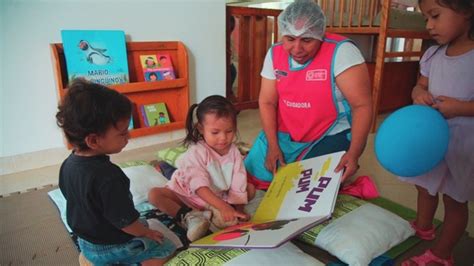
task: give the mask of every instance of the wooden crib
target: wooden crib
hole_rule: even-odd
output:
[[[374,117],[372,131],[376,130],[376,116],[381,112],[390,111],[411,103],[410,92],[416,82],[418,71],[418,61],[427,46],[423,40],[431,39],[424,27],[424,20],[419,12],[392,8],[392,0],[317,0],[327,18],[327,31],[344,35],[364,35],[370,39],[371,47],[371,54],[367,61],[372,80],[373,88]],[[235,98],[236,105],[239,109],[254,108],[258,107],[258,96],[260,88],[260,72],[267,49],[274,43],[278,41],[278,31],[277,18],[284,7],[284,3],[278,2],[277,8],[271,8],[271,3],[242,6],[236,4],[227,6],[227,61],[230,66],[232,50],[231,44],[234,44],[234,61],[238,61],[237,76],[237,94]],[[231,15],[236,19],[236,26],[233,33],[230,29],[229,24]],[[228,70],[228,93],[232,88],[230,81],[230,70]]]

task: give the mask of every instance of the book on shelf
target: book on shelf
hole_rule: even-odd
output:
[[[334,208],[339,188],[342,171],[335,173],[334,171],[344,152],[338,152],[291,163],[279,169],[252,219],[248,222],[229,227],[202,238],[190,244],[191,247],[210,248],[275,248],[286,242],[305,231],[331,218]]]
[[[145,126],[148,127],[160,125],[170,123],[170,120],[168,112],[165,103],[153,103],[155,104],[151,104],[141,105],[140,110],[143,120]]]
[[[140,55],[140,60],[143,71],[145,81],[171,80],[176,79],[171,59],[169,55],[170,54],[162,53],[160,54],[152,54]]]
[[[125,83],[129,82],[129,76],[125,36],[124,31],[114,30],[62,30],[61,33],[68,77],[69,82],[76,78],[83,78],[89,81],[105,85],[109,85]]]
[[[134,125],[133,114],[130,118],[128,129],[129,130],[130,130],[134,129]]]

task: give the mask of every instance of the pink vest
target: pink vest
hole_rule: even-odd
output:
[[[282,132],[286,132],[290,134],[292,140],[298,142],[313,142],[318,140],[323,137],[332,127],[336,122],[338,114],[336,99],[334,93],[335,83],[332,66],[335,51],[338,44],[348,39],[342,36],[326,33],[325,38],[321,45],[320,49],[314,58],[303,66],[291,69],[289,55],[283,48],[281,43],[273,46],[272,51],[274,72],[276,77],[276,85],[279,98],[278,107],[278,130]]]

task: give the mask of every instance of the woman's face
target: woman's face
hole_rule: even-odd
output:
[[[282,39],[283,47],[292,57],[297,63],[303,64],[314,57],[318,51],[321,45],[321,41],[313,38],[302,37],[298,37],[289,35],[285,35]]]

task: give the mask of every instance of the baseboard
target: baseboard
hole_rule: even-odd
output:
[[[54,148],[50,149],[27,153],[12,156],[4,157],[0,157],[0,169],[1,175],[5,175],[35,169],[58,164],[62,162],[70,152],[65,148]]]
[[[55,148],[5,157],[0,157],[0,175],[6,175],[20,172],[59,164],[69,155],[70,151],[64,147],[59,148]],[[167,133],[131,139],[128,144],[123,150],[126,151],[141,148],[152,145],[160,144],[175,141],[181,139],[185,136],[184,130],[178,130]]]

